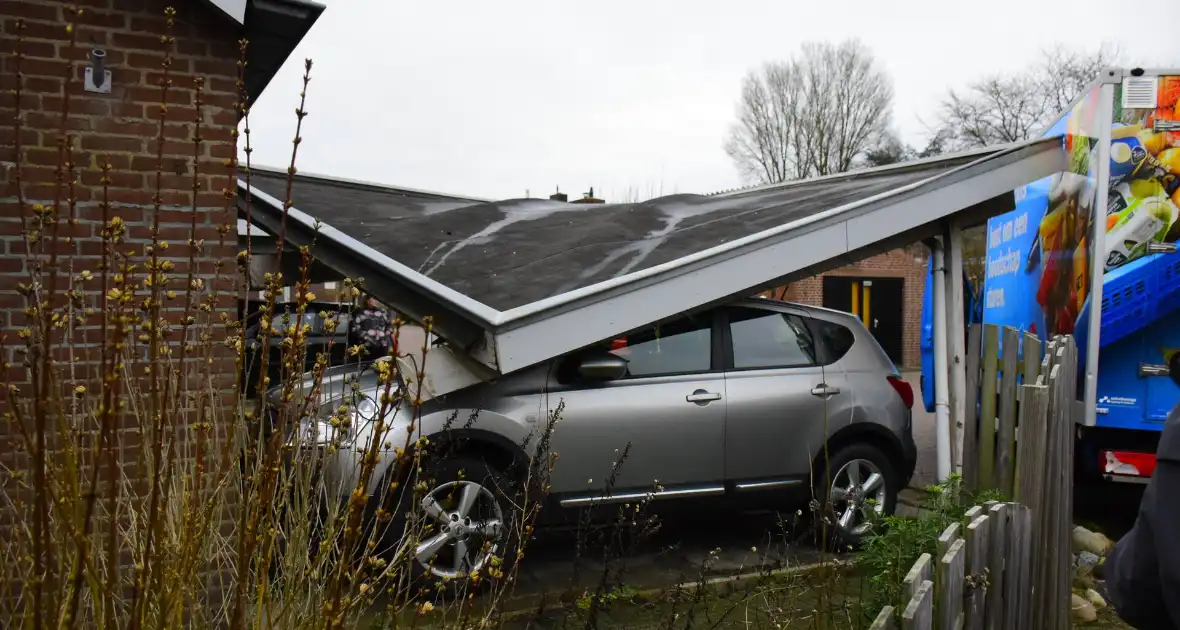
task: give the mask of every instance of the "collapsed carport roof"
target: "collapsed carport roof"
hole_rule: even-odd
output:
[[[534,199],[455,203],[432,209],[413,203],[358,203],[347,198],[343,182],[337,202],[330,190],[317,190],[309,207],[295,187],[285,235],[294,246],[315,242],[313,256],[347,277],[362,277],[367,291],[414,319],[432,316],[436,334],[500,373],[510,372],[641,326],[842,265],[937,234],[952,215],[967,225],[1014,207],[1013,190],[1064,169],[1065,156],[1060,138],[1050,138],[893,166],[709,196],[674,195],[634,204],[581,205]],[[285,174],[269,178],[252,173],[252,219],[277,235],[282,217]]]

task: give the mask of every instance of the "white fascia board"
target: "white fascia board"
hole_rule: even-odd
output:
[[[830,182],[862,178],[869,175],[881,175],[902,173],[937,163],[946,163],[956,160],[963,160],[966,165],[968,158],[981,158],[1001,152],[1008,148],[1023,146],[1026,142],[1015,142],[1006,144],[971,148],[959,151],[887,165],[862,168],[851,171],[777,183],[755,185],[726,191],[709,195],[718,198],[729,197],[767,190],[779,190],[823,182]]]
[[[247,4],[247,0],[208,0],[213,4],[240,24],[244,24]]]
[[[1067,165],[1065,151],[1060,150],[1038,152],[1024,159],[999,166],[988,173],[948,186],[935,189],[921,196],[921,203],[907,203],[905,212],[892,212],[894,206],[888,206],[888,212],[869,212],[849,220],[849,249],[853,250],[870,245],[883,239],[940,219],[1009,191],[1064,170]]]
[[[1066,166],[1066,156],[1058,141],[1057,147],[1037,146],[1035,142],[1013,151],[1030,150],[1030,154],[1020,159],[998,161],[990,170],[912,195],[905,196],[934,179],[951,178],[955,172],[919,182],[837,208],[636,273],[501,313],[500,326],[494,335],[499,372],[509,373],[635,328],[725,299],[749,287],[758,286],[943,218],[1058,172]],[[885,200],[885,204],[861,214],[852,211]],[[900,197],[889,204],[888,197]]]

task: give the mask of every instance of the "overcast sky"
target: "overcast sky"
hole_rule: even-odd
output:
[[[315,60],[298,167],[304,171],[458,194],[495,198],[549,195],[557,185],[574,197],[593,186],[598,196],[617,199],[633,191],[643,197],[680,192],[708,193],[742,184],[722,147],[744,74],[766,60],[788,58],[804,42],[860,37],[895,81],[894,124],[905,140],[919,145],[942,93],[990,73],[1015,71],[1035,60],[1040,50],[1055,43],[1084,47],[1105,40],[1119,45],[1127,60],[1145,65],[1180,67],[1180,2],[1130,3],[1123,12],[1113,0],[991,0],[964,5],[962,18],[941,0],[829,0],[820,2],[727,0],[599,0],[592,2],[529,0],[414,2],[383,0],[321,0],[329,7],[251,111],[255,164],[287,166],[304,57]]]

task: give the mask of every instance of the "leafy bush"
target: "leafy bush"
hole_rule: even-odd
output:
[[[856,561],[858,571],[868,579],[869,589],[865,597],[865,612],[871,616],[885,606],[891,605],[900,610],[904,608],[903,582],[911,567],[923,553],[929,553],[936,561],[938,557],[938,537],[952,524],[958,522],[964,529],[967,525],[964,514],[970,507],[988,501],[1004,501],[1002,493],[992,490],[970,495],[964,490],[960,474],[953,474],[945,483],[927,487],[923,509],[918,517],[887,516],[878,518],[873,525],[875,534],[866,539]]]

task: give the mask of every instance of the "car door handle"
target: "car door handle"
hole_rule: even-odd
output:
[[[705,403],[721,399],[722,397],[720,393],[715,393],[704,390],[696,390],[691,394],[686,396],[686,401],[693,403]]]
[[[840,393],[840,388],[831,386],[822,383],[811,389],[811,394],[816,396],[825,398],[831,396],[836,395]]]

